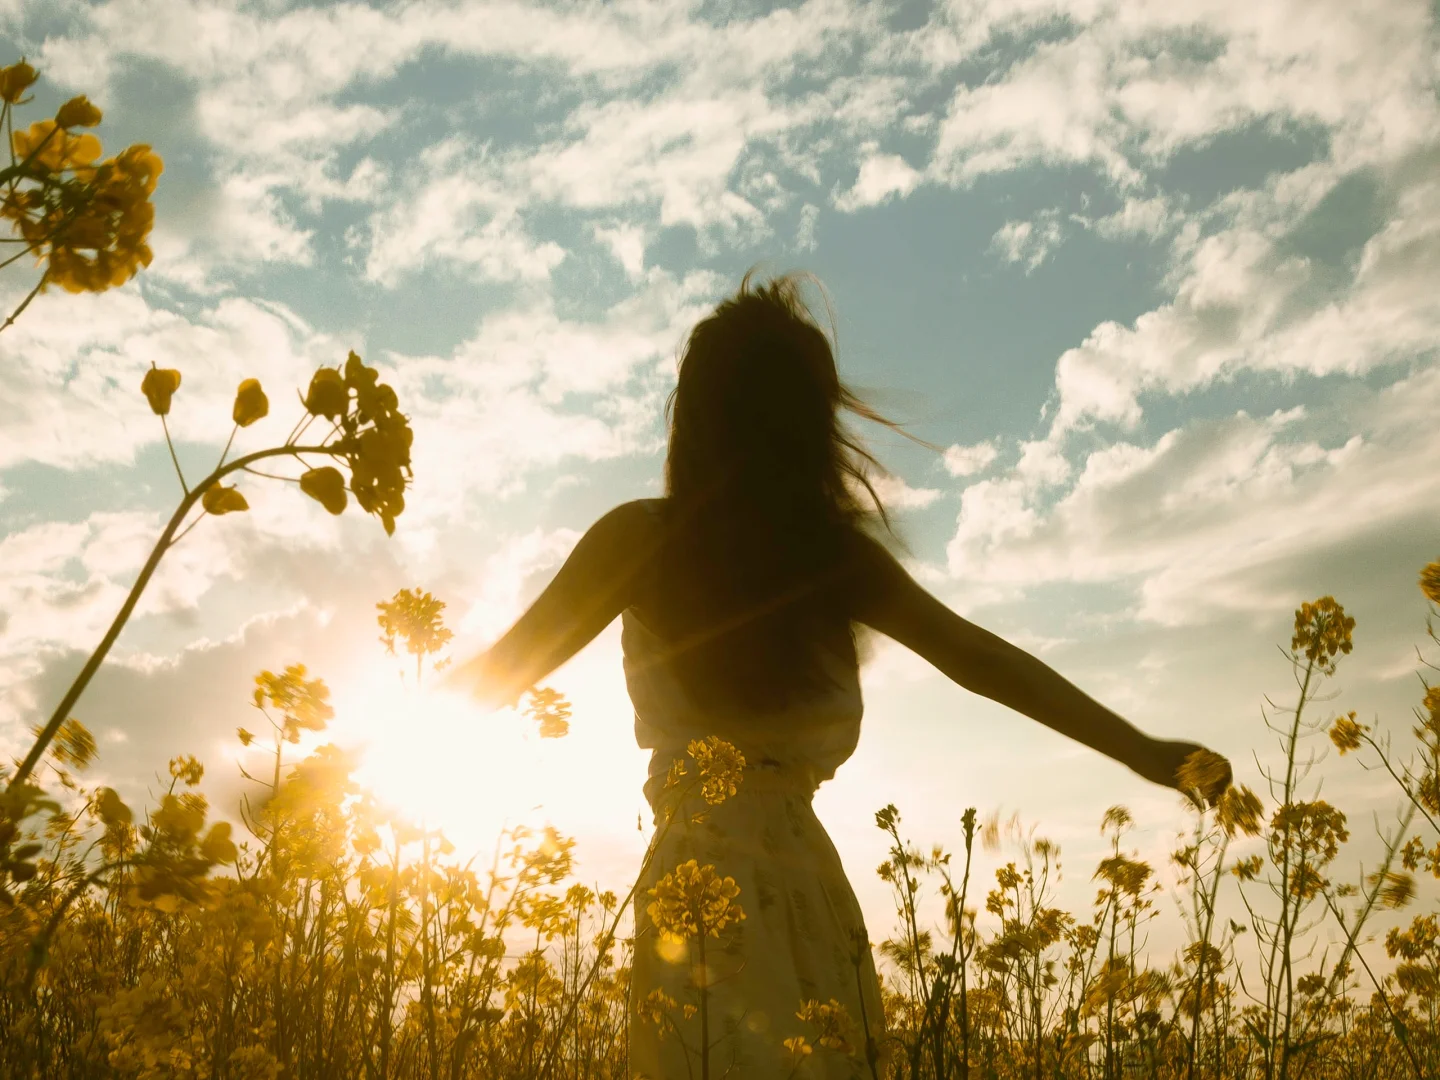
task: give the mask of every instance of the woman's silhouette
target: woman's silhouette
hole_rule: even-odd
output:
[[[914,650],[959,685],[1012,708],[1124,764],[1154,783],[1176,787],[1176,770],[1197,744],[1154,740],[1090,698],[1036,658],[955,614],[918,585],[882,544],[890,523],[865,474],[875,463],[841,424],[844,411],[884,423],[840,383],[830,344],[804,308],[795,274],[752,289],[751,270],[737,292],[694,328],[684,351],[669,409],[666,498],[625,502],[596,521],[538,600],[494,646],[458,669],[451,679],[489,705],[510,704],[622,615],[624,663],[640,746],[654,750],[645,795],[656,807],[673,761],[685,758],[688,741],[715,734],[738,746],[748,763],[738,793],[700,821],[667,830],[641,890],[692,858],[735,880],[745,916],[713,945],[702,971],[664,947],[639,892],[632,980],[631,1067],[635,1075],[671,1080],[698,1074],[699,1018],[685,1008],[699,982],[706,985],[711,1071],[758,1080],[786,1076],[784,1039],[817,1034],[795,1015],[805,1000],[844,1005],[853,1055],[819,1047],[807,1063],[808,1076],[870,1077],[865,1049],[883,1046],[880,993],[861,914],[837,855],[811,808],[812,793],[854,752],[862,715],[855,633],[867,626]]]

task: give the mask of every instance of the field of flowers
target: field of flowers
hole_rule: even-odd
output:
[[[133,809],[113,789],[84,782],[97,743],[71,711],[123,628],[164,553],[207,519],[248,509],[237,481],[258,482],[289,465],[299,490],[338,515],[352,499],[390,532],[404,509],[411,431],[394,393],[356,354],[313,375],[285,443],[229,460],[228,443],[211,475],[189,484],[114,623],[24,757],[0,769],[0,1076],[17,1080],[341,1078],[631,1078],[625,1054],[630,1025],[655,1024],[687,1047],[696,1077],[725,1075],[708,1051],[704,947],[742,921],[748,901],[721,866],[663,866],[654,889],[598,892],[575,882],[571,841],[553,829],[508,831],[486,855],[459,854],[443,835],[397,816],[352,779],[358,763],[333,744],[296,757],[302,732],[323,732],[334,717],[328,686],[301,663],[255,675],[251,699],[268,726],[235,733],[254,761],[269,756],[232,823],[212,818],[200,760],[178,755],[157,805]],[[795,1078],[848,1058],[848,1076],[883,1078],[1412,1078],[1440,1077],[1440,926],[1433,883],[1440,879],[1440,688],[1424,681],[1415,723],[1397,745],[1387,733],[1316,710],[1317,691],[1353,647],[1354,619],[1329,595],[1298,608],[1289,652],[1298,692],[1283,724],[1269,721],[1281,744],[1263,794],[1232,786],[1213,807],[1196,806],[1192,834],[1173,854],[1188,944],[1169,960],[1145,953],[1141,928],[1157,914],[1158,870],[1126,852],[1130,813],[1114,806],[1098,824],[1112,848],[1094,872],[1094,906],[1078,913],[1055,907],[1056,845],[965,813],[953,850],[911,844],[894,805],[875,813],[891,849],[878,871],[895,895],[894,935],[874,943],[886,985],[884,1026],[830,1001],[797,1001],[778,1063]],[[121,285],[144,264],[159,159],[143,146],[102,161],[95,107],[77,97],[52,118],[14,132],[0,213],[47,268],[12,320],[49,283],[80,292]],[[1339,752],[1391,777],[1397,810],[1377,865],[1351,882],[1333,868],[1350,835],[1346,812],[1312,795],[1302,744],[1324,732]],[[695,741],[671,773],[642,879],[667,829],[687,828],[745,788],[745,762],[735,748],[716,738]],[[441,601],[417,588],[377,605],[386,642],[415,656],[417,682],[448,642]],[[691,970],[688,999],[630,1000],[631,913],[640,904],[655,921],[666,958]],[[543,686],[530,691],[527,710],[545,738],[566,734],[569,703]],[[139,390],[163,424],[181,388],[180,372],[152,367]],[[269,413],[269,400],[256,380],[238,385],[232,417],[236,431]],[[37,74],[23,62],[0,71],[4,126]],[[971,879],[976,844],[1012,852],[991,883]],[[1440,606],[1440,561],[1420,571],[1421,592]],[[1187,787],[1206,791],[1213,761],[1188,762]],[[1309,945],[1320,928],[1342,946],[1318,957]],[[940,899],[942,925],[922,925],[927,896]],[[1233,877],[1239,902],[1221,911],[1221,884]],[[1385,911],[1407,915],[1380,936],[1375,919]]]

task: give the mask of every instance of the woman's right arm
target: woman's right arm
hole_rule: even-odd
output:
[[[924,589],[877,543],[867,540],[861,573],[858,620],[916,652],[957,684],[1023,714],[1123,764],[1145,778],[1173,789],[1178,786],[1176,771],[1190,753],[1204,748],[1189,742],[1154,740],[1096,701],[1031,654],[959,616]],[[1203,793],[1213,802],[1223,788]]]

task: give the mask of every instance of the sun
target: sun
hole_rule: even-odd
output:
[[[543,816],[544,752],[531,721],[515,709],[483,710],[453,692],[403,686],[395,673],[381,664],[379,670],[362,675],[335,693],[336,730],[359,749],[359,764],[353,776],[360,786],[413,823],[440,829],[461,849],[489,847],[503,830],[520,824],[535,825]]]
[[[552,824],[568,835],[586,835],[627,859],[637,843],[637,816],[650,821],[640,790],[646,756],[634,746],[628,699],[604,678],[591,678],[590,664],[580,666],[553,684],[576,705],[569,736],[543,739],[533,719],[514,708],[487,711],[457,692],[434,687],[405,685],[393,665],[381,663],[358,670],[331,687],[336,716],[329,734],[358,751],[355,782],[408,821],[442,831],[461,853],[491,851],[504,829]]]

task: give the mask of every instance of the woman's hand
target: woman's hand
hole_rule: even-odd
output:
[[[1213,807],[1234,779],[1228,759],[1198,744],[1189,742],[1150,739],[1139,761],[1132,766],[1137,773],[1157,784],[1200,797],[1206,807]]]

